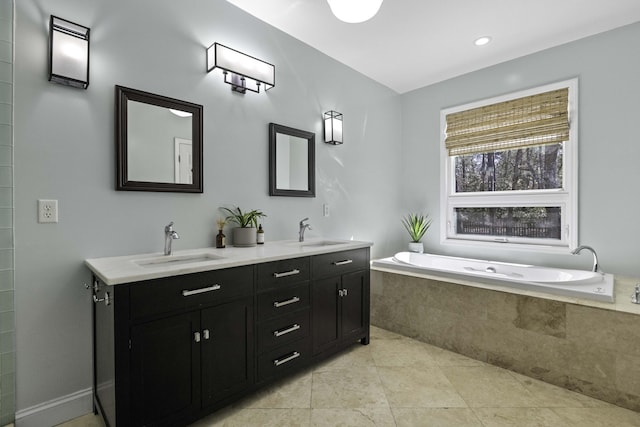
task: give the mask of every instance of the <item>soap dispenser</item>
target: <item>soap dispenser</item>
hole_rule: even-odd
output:
[[[264,244],[265,240],[265,236],[263,228],[261,224],[260,224],[258,229],[257,232],[257,244]]]

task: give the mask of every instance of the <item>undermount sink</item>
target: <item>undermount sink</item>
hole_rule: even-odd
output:
[[[137,265],[148,268],[154,267],[175,266],[223,259],[224,257],[208,253],[194,253],[196,254],[182,255],[172,255],[141,259],[133,261]]]
[[[303,247],[318,247],[331,246],[346,243],[342,241],[310,241],[308,242],[300,242],[299,245]]]

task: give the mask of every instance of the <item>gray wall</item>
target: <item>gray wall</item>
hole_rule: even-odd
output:
[[[14,215],[13,202],[13,129],[12,125],[13,107],[13,0],[0,0],[0,426],[8,424],[14,420],[15,407],[15,332],[14,299],[14,240],[13,219]]]
[[[82,284],[91,278],[83,264],[85,258],[162,251],[164,225],[173,220],[181,238],[173,244],[176,250],[214,245],[218,207],[231,204],[263,210],[268,216],[263,222],[267,240],[297,238],[298,221],[307,215],[314,229],[308,235],[375,241],[374,257],[389,253],[399,244],[393,230],[383,224],[400,215],[397,187],[400,170],[400,99],[395,93],[222,1],[120,0],[22,0],[16,4],[16,99],[15,112],[16,258],[17,379],[17,405],[20,410],[91,387],[91,352],[90,299]],[[204,195],[115,191],[114,88],[117,84],[204,105]],[[345,114],[345,144],[337,147],[319,143],[316,147],[317,198],[268,197],[268,122],[273,122],[313,132],[322,140],[322,112],[334,109]],[[91,83],[86,92],[47,82],[47,60],[48,21],[50,13],[91,27]],[[233,94],[218,72],[205,73],[205,48],[216,41],[276,64],[276,87],[266,93]],[[40,198],[59,199],[59,224],[37,224],[36,200]],[[332,215],[322,218],[322,203],[329,203]]]
[[[637,123],[640,117],[640,91],[638,43],[640,39],[640,23],[622,28],[534,54],[417,90],[402,96],[403,141],[402,160],[403,206],[409,209],[426,209],[435,220],[424,243],[429,252],[548,265],[569,266],[585,269],[591,267],[591,256],[586,252],[579,256],[563,255],[544,255],[540,253],[454,247],[440,244],[440,161],[439,114],[441,109],[545,84],[579,77],[579,243],[593,246],[598,253],[603,271],[640,278],[638,237],[640,233],[638,184],[640,180],[640,145],[638,141]]]

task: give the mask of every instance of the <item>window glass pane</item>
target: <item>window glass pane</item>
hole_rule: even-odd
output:
[[[518,149],[474,154],[455,157],[455,191],[459,193],[464,192],[510,191],[549,189],[563,189],[563,144],[559,143]]]
[[[502,207],[480,208],[455,208],[456,228],[456,235],[474,235],[504,237],[514,237],[561,240],[561,207]]]

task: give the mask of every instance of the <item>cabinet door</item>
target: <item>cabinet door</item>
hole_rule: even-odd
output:
[[[313,353],[316,354],[333,346],[340,337],[339,312],[339,302],[340,276],[313,281],[312,286],[313,340]]]
[[[184,416],[200,408],[200,381],[199,362],[200,346],[195,339],[195,334],[199,329],[199,312],[192,312],[134,326],[131,330],[131,401],[133,425],[152,425],[166,423]]]
[[[343,296],[340,298],[341,302],[341,316],[342,320],[341,329],[341,337],[345,337],[351,334],[356,334],[364,330],[366,325],[366,317],[368,317],[368,311],[365,304],[366,295],[366,272],[361,271],[353,273],[342,275],[342,282]]]
[[[253,307],[251,297],[207,309],[201,311],[202,345],[202,403],[205,407],[225,397],[242,390],[251,385],[253,381],[253,361],[254,357],[253,338]]]

